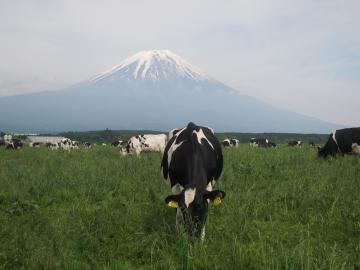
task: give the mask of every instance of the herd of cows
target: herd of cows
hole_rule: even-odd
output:
[[[209,204],[220,205],[225,196],[225,192],[220,190],[214,190],[214,186],[219,178],[223,168],[223,160],[222,147],[239,147],[239,139],[226,139],[220,143],[211,128],[196,125],[190,122],[185,128],[171,130],[169,134],[155,134],[136,135],[125,141],[115,141],[110,145],[121,148],[120,152],[123,156],[134,154],[139,155],[143,152],[159,152],[163,154],[161,165],[162,173],[164,178],[171,188],[172,194],[165,198],[165,203],[171,208],[176,208],[176,229],[185,228],[190,235],[205,239],[205,222],[207,218]],[[318,157],[334,156],[338,154],[353,154],[360,155],[360,128],[348,128],[334,131],[330,134],[327,142],[322,148],[318,147]],[[80,144],[64,137],[59,143],[46,143],[46,147],[54,150],[59,149],[69,150],[79,148]],[[276,144],[265,138],[251,138],[249,142],[251,146],[267,148],[276,147]],[[4,146],[8,149],[18,149],[23,147],[21,140],[13,139],[9,142],[0,141],[0,145]],[[288,147],[300,146],[304,143],[300,141],[289,141]],[[40,147],[41,143],[31,143],[30,147]],[[84,147],[92,147],[91,143],[84,143]],[[315,147],[314,142],[309,142],[310,147]]]
[[[166,144],[173,136],[176,129],[170,131],[168,136],[165,134],[153,134],[137,135],[132,137],[127,140],[118,140],[111,143],[112,146],[121,148],[120,153],[125,156],[131,154],[140,155],[141,152],[164,152]],[[344,154],[360,154],[360,128],[349,128],[337,130],[330,134],[327,142],[322,148],[318,147],[318,157],[325,157],[329,155]],[[29,147],[37,148],[43,145],[50,149],[55,150],[61,149],[66,150],[78,149],[79,147],[90,148],[97,145],[88,142],[80,143],[77,141],[71,140],[68,138],[64,138],[57,142],[48,142],[44,143],[38,142],[33,142],[29,143]],[[252,147],[266,148],[270,148],[278,146],[275,143],[266,138],[250,138],[249,143]],[[5,141],[0,136],[0,147],[4,147],[7,149],[19,149],[23,148],[25,144],[21,139],[13,138],[9,141]],[[238,147],[240,143],[239,139],[233,138],[229,139],[227,138],[220,143],[225,148],[230,147]],[[302,146],[303,142],[299,140],[288,141],[288,147]],[[315,148],[315,143],[310,141],[308,143],[310,147]],[[106,146],[106,144],[102,142],[101,146]]]

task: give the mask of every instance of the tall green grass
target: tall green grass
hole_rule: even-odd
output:
[[[134,156],[122,157],[115,148],[99,147],[68,152],[29,148],[18,151],[7,151],[0,148],[0,269],[353,269],[360,259],[360,157],[348,156],[325,160],[317,159],[315,150],[306,147],[294,148],[259,149],[241,145],[238,149],[224,149],[224,171],[216,187],[226,191],[227,196],[220,207],[211,207],[206,229],[206,241],[202,244],[174,231],[175,211],[166,207],[163,199],[171,193],[160,173],[161,155],[156,153],[145,154],[138,158]]]

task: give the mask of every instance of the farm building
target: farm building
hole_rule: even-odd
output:
[[[51,143],[55,143],[55,144],[61,141],[65,137],[55,136],[27,136],[28,139],[30,143],[44,143],[44,144],[48,142]]]

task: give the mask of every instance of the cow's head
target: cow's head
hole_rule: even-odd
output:
[[[196,189],[196,187],[186,187],[180,194],[168,196],[165,200],[165,202],[169,208],[177,208],[181,210],[183,217],[185,227],[189,235],[199,237],[208,215],[208,206],[210,201],[216,206],[220,205],[226,194],[222,190],[207,191],[201,192]]]

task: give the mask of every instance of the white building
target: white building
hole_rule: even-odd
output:
[[[34,143],[38,142],[40,143],[44,143],[44,144],[49,142],[50,143],[58,144],[61,140],[65,138],[66,137],[54,136],[27,136],[28,140],[29,138],[30,143]]]

